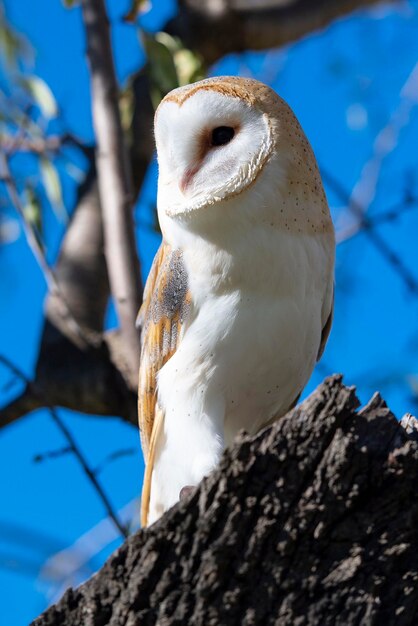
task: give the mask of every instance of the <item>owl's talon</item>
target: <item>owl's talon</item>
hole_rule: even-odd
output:
[[[190,485],[183,487],[180,491],[179,496],[179,500],[182,501],[186,499],[191,494],[194,489],[194,487]]]

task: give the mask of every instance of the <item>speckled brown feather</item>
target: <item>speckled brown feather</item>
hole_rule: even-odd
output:
[[[145,288],[144,299],[138,318],[139,323],[142,327],[141,340],[142,344],[138,394],[138,414],[142,448],[146,465],[141,506],[141,518],[144,526],[147,520],[154,455],[159,431],[162,426],[163,416],[157,402],[157,376],[159,371],[175,352],[179,344],[190,307],[191,298],[188,289],[187,276],[183,263],[181,250],[173,250],[163,242],[153,263]]]

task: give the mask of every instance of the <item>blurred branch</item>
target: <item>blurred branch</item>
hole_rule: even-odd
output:
[[[142,291],[138,259],[135,245],[133,215],[133,194],[130,168],[121,124],[118,100],[118,88],[114,66],[110,39],[109,24],[103,0],[82,0],[82,11],[87,40],[87,54],[90,66],[93,120],[97,143],[96,160],[99,190],[102,210],[106,260],[111,290],[118,317],[129,372],[137,372],[139,367],[140,344],[139,335],[135,327],[135,320],[142,296]]]
[[[6,407],[0,408],[0,428],[7,426],[23,416],[37,409],[42,407],[40,400],[32,393],[32,389],[28,387],[25,387],[24,391],[15,399],[10,402]]]
[[[227,53],[249,50],[262,50],[285,45],[328,25],[334,19],[366,6],[377,4],[377,0],[318,0],[314,2],[307,0],[274,0],[261,2],[254,0],[224,0],[220,2],[216,0],[179,0],[178,13],[164,28],[168,33],[180,37],[186,46],[200,53],[208,64],[212,64]]]
[[[382,224],[395,221],[402,215],[418,208],[418,199],[410,198],[411,199],[406,199],[402,202],[397,204],[393,207],[376,215],[371,218],[367,218],[363,217],[360,221],[336,233],[336,239],[338,244],[343,243],[354,237],[365,230],[374,228]]]
[[[39,239],[36,235],[33,227],[29,225],[25,217],[24,210],[20,200],[16,185],[14,181],[9,168],[8,159],[4,152],[0,152],[0,179],[4,184],[12,204],[19,216],[24,230],[27,242],[43,274],[49,291],[59,290],[55,277],[51,269],[47,263],[42,249],[39,243]]]
[[[78,461],[82,469],[102,502],[107,513],[124,538],[128,537],[128,533],[126,529],[121,523],[116,514],[108,498],[87,461],[83,455],[74,438],[55,408],[49,401],[41,389],[27,378],[24,373],[11,362],[7,357],[0,355],[0,362],[4,365],[17,377],[25,383],[28,388],[32,388],[33,394],[39,397],[40,402],[48,411],[53,421],[62,434],[72,452]]]
[[[138,452],[137,448],[125,448],[123,449],[117,450],[106,456],[106,457],[95,469],[95,473],[96,475],[102,472],[106,468],[113,462],[120,459],[125,457],[134,455]]]
[[[71,221],[65,234],[54,272],[63,294],[78,322],[85,330],[90,341],[81,346],[63,317],[59,300],[53,293],[47,296],[45,308],[46,319],[40,342],[40,350],[36,367],[35,380],[45,391],[53,404],[83,413],[101,416],[118,416],[137,428],[137,415],[136,370],[129,373],[124,356],[124,350],[118,331],[103,332],[103,328],[109,293],[109,288],[104,250],[101,208],[97,182],[94,150],[83,149],[90,162],[84,182],[80,185]],[[152,133],[153,110],[149,94],[149,78],[142,69],[132,78],[132,91],[134,99],[130,157],[134,176],[134,190],[136,196],[141,189],[154,148]],[[1,409],[0,428],[18,419],[39,406],[39,399],[34,397],[30,390],[26,389],[23,394]]]
[[[92,149],[85,145],[76,137],[70,133],[66,133],[62,135],[51,135],[44,137],[36,137],[26,136],[25,132],[25,128],[21,127],[18,132],[14,135],[5,136],[1,137],[2,149],[7,156],[11,156],[18,152],[29,153],[35,154],[40,156],[58,152],[66,145],[73,144],[86,154]]]
[[[365,208],[357,203],[350,194],[338,180],[329,172],[321,167],[321,172],[323,180],[346,205],[348,210],[364,225],[363,231],[370,241],[404,282],[410,291],[418,296],[418,281],[412,273],[405,265],[402,259],[380,235],[373,226],[365,214]]]
[[[119,347],[113,332],[105,335],[100,346],[80,348],[58,329],[51,321],[47,318],[41,342],[41,349],[35,371],[34,381],[43,388],[52,404],[94,416],[105,417],[119,417],[137,428],[137,392],[129,387],[121,372],[122,367],[117,359]],[[5,406],[0,408],[0,428],[7,426],[32,411],[43,406],[40,398],[33,395],[32,388],[25,388],[21,394]],[[121,354],[120,361],[124,360]],[[111,344],[116,343],[116,348]]]
[[[367,212],[376,196],[382,168],[384,161],[396,148],[399,144],[401,132],[409,125],[411,112],[418,105],[418,63],[415,63],[407,78],[401,87],[399,101],[395,109],[390,116],[389,120],[377,135],[373,143],[373,149],[371,158],[367,160],[362,169],[360,177],[351,194],[352,204],[363,208],[363,212]]]
[[[398,274],[413,293],[418,295],[418,280],[405,265],[402,259],[383,238],[377,231],[375,227],[379,222],[379,216],[372,219],[367,216],[368,210],[376,195],[382,167],[385,158],[392,153],[399,143],[400,133],[409,123],[411,111],[418,103],[418,63],[416,63],[409,74],[400,91],[400,100],[388,122],[381,130],[374,141],[372,157],[363,166],[360,178],[351,195],[331,173],[325,170],[321,169],[325,181],[341,199],[355,218],[356,222],[337,235],[338,243],[345,241],[361,231],[365,234],[386,260]],[[393,219],[394,213],[400,214],[395,208],[390,210],[387,214],[388,219]],[[408,198],[403,204],[410,208],[414,203],[414,198]],[[384,216],[380,215],[380,221],[384,220]]]
[[[33,463],[41,463],[45,461],[45,460],[49,460],[59,458],[67,454],[72,452],[71,446],[66,446],[55,450],[51,450],[43,453],[36,454],[33,458]],[[97,472],[94,473],[97,474]]]
[[[52,601],[57,601],[69,586],[76,586],[90,574],[100,567],[96,557],[118,539],[118,532],[109,518],[104,518],[94,526],[90,528],[71,545],[57,550],[45,561],[39,574],[39,579],[53,582],[52,593]],[[122,521],[124,525],[133,531],[137,527],[132,525],[132,520],[138,519],[138,501],[134,499],[118,510],[118,516]]]
[[[23,207],[20,200],[17,188],[10,172],[7,155],[3,151],[0,155],[0,165],[1,169],[0,178],[5,186],[12,204],[18,213],[23,227],[28,244],[44,276],[48,289],[56,298],[59,302],[61,309],[62,315],[65,319],[66,323],[71,329],[79,341],[85,342],[86,338],[84,330],[82,329],[73,315],[63,294],[53,271],[49,266],[46,260],[42,249],[33,227],[26,219]]]

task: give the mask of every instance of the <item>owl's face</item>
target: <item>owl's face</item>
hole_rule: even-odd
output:
[[[270,117],[262,107],[258,106],[255,97],[240,88],[240,79],[221,79],[217,78],[176,90],[168,95],[161,103],[156,114],[155,129],[159,168],[158,203],[160,212],[173,217],[200,210],[239,194],[253,184],[273,150],[273,138]]]
[[[159,221],[165,238],[171,245],[178,245],[188,233],[197,234],[207,239],[228,242],[239,227],[241,232],[253,232],[256,227],[288,233],[314,235],[327,232],[333,238],[333,228],[316,160],[306,136],[290,108],[273,90],[256,80],[234,77],[216,77],[177,89],[168,94],[161,103],[156,113],[155,128],[159,167],[158,198]]]

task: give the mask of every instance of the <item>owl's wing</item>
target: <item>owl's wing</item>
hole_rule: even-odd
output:
[[[317,356],[317,362],[321,359],[323,353],[329,336],[332,324],[334,308],[334,285],[332,282],[331,292],[330,303],[328,308],[329,312],[326,318],[325,324],[323,325],[320,344]]]
[[[138,317],[138,321],[141,328],[141,359],[139,375],[138,402],[138,410],[141,441],[146,467],[141,503],[141,518],[143,526],[147,524],[151,482],[156,443],[163,423],[163,414],[157,402],[157,375],[159,371],[175,352],[180,342],[189,312],[191,299],[188,289],[187,276],[181,250],[173,250],[163,242],[156,255],[144,291],[144,299]]]

